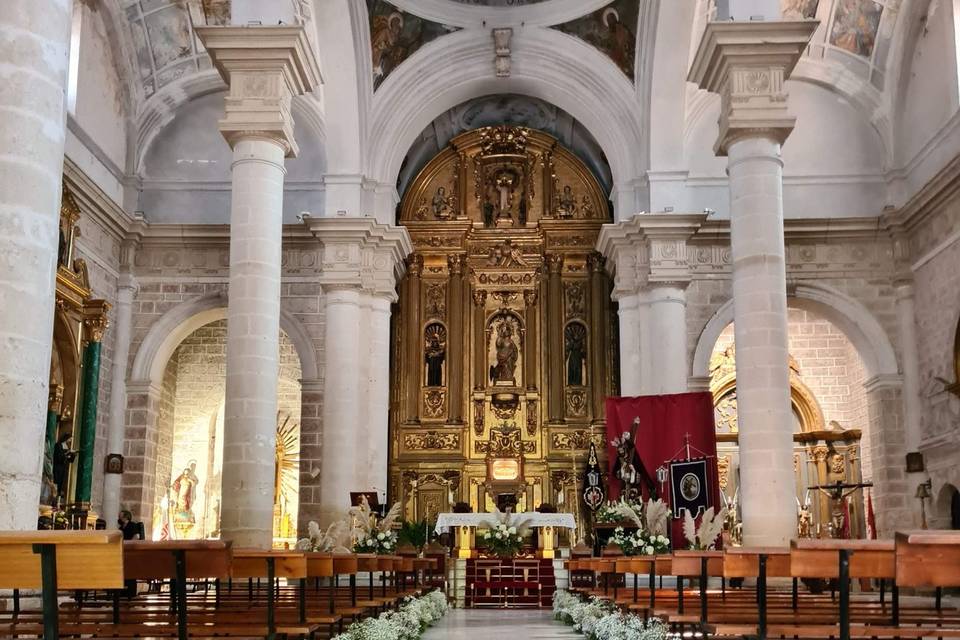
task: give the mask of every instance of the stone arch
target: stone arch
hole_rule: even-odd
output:
[[[596,139],[608,157],[614,181],[614,203],[621,217],[633,215],[641,204],[636,194],[636,184],[641,172],[638,150],[644,148],[645,135],[636,104],[636,90],[632,83],[597,50],[574,37],[550,29],[530,28],[517,43],[510,78],[496,78],[490,72],[489,31],[468,30],[448,35],[422,48],[388,77],[374,96],[368,136],[371,176],[380,183],[395,184],[405,155],[417,136],[442,113],[473,98],[492,94],[511,93],[535,97],[552,103],[569,113],[586,127]],[[457,63],[429,66],[426,60],[443,58]]]
[[[179,344],[199,327],[224,318],[227,314],[227,296],[221,293],[205,296],[179,304],[162,316],[149,330],[136,354],[131,373],[131,381],[156,383],[161,380],[167,363]],[[302,382],[312,382],[319,378],[319,368],[315,347],[306,330],[296,317],[281,309],[280,326],[294,344],[301,362]]]
[[[884,376],[895,376],[900,374],[895,352],[886,332],[869,310],[858,301],[831,287],[818,283],[803,283],[792,286],[788,296],[788,305],[812,311],[836,325],[848,338],[857,350],[864,364],[868,379]],[[733,299],[731,299],[719,307],[700,333],[695,350],[692,365],[692,377],[708,378],[711,353],[721,333],[734,319]]]
[[[946,482],[937,493],[932,505],[931,523],[935,528],[954,529],[960,528],[960,493],[955,485]]]

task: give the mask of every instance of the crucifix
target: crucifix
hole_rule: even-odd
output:
[[[830,534],[832,538],[841,538],[846,524],[846,515],[844,511],[844,505],[848,497],[858,490],[867,487],[872,487],[874,483],[844,483],[838,480],[835,484],[819,485],[808,487],[820,491],[831,499],[831,505]]]

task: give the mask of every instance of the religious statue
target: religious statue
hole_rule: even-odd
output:
[[[818,490],[831,499],[831,513],[829,525],[830,537],[835,538],[849,538],[849,527],[847,498],[859,489],[866,487],[873,487],[872,483],[854,483],[846,484],[839,480],[833,484],[810,487]]]
[[[557,195],[557,203],[556,207],[558,217],[563,218],[573,218],[577,210],[577,206],[576,199],[569,184],[563,187],[562,193]]]
[[[797,529],[799,538],[810,538],[812,531],[813,517],[811,509],[811,498],[809,490],[807,490],[803,504],[797,497],[798,514],[797,515],[798,520]]]
[[[565,354],[567,386],[582,386],[584,382],[584,366],[586,358],[586,328],[580,323],[570,323],[565,330]]]
[[[732,498],[723,493],[725,506],[724,529],[728,533],[730,545],[738,546],[742,545],[742,521],[741,523],[738,512],[739,492],[739,488]]]
[[[496,364],[490,367],[490,382],[515,384],[515,370],[519,356],[519,349],[515,339],[513,325],[505,318],[496,329],[496,340],[495,344]]]
[[[195,473],[197,462],[191,461],[189,465],[174,481],[171,486],[174,496],[174,505],[175,511],[174,518],[175,522],[179,522],[192,524],[196,522],[193,510],[196,488],[199,482],[198,478]]]
[[[61,436],[57,442],[53,454],[53,481],[56,488],[56,495],[57,499],[65,498],[70,465],[75,459],[77,455],[77,451],[72,450],[71,446],[73,434],[69,432]]]
[[[433,324],[427,327],[425,343],[426,382],[426,386],[431,387],[443,386],[443,368],[446,352],[446,338],[444,328],[438,324]]]
[[[634,437],[639,427],[639,417],[635,417],[631,426],[631,430],[623,433],[611,442],[616,451],[617,457],[614,470],[615,477],[621,481],[622,485],[621,495],[629,500],[635,500],[640,498],[638,487],[640,477],[638,456],[634,442]]]

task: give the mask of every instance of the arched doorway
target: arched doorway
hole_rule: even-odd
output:
[[[226,319],[213,320],[193,330],[176,346],[166,364],[161,383],[152,534],[153,539],[196,539],[219,537],[226,361]],[[299,435],[301,396],[300,390],[301,366],[296,349],[287,334],[281,330],[276,457],[277,469],[274,498],[274,544],[288,543],[296,539],[299,492]]]
[[[551,136],[522,126],[487,126],[458,135],[426,165],[406,189],[398,221],[408,229],[416,249],[401,287],[399,309],[393,315],[393,365],[391,369],[391,500],[402,500],[407,519],[428,519],[457,500],[469,503],[475,511],[490,510],[498,496],[490,487],[511,485],[521,511],[551,502],[573,511],[577,505],[574,467],[585,457],[591,442],[603,443],[604,397],[613,394],[613,346],[611,285],[594,247],[602,224],[611,220],[609,204],[595,177],[582,161]],[[507,469],[515,469],[515,477],[490,477]]]
[[[791,305],[788,314],[788,333],[791,401],[794,419],[794,472],[799,525],[800,510],[808,504],[810,518],[808,536],[827,537],[833,534],[831,519],[834,506],[824,492],[811,488],[837,482],[856,483],[872,478],[864,366],[856,348],[843,332],[829,320],[813,311]],[[714,396],[718,446],[718,465],[721,489],[729,503],[733,503],[739,484],[739,460],[734,335],[732,322],[721,333],[715,344],[710,362],[710,389]],[[864,537],[866,533],[865,495],[859,493],[848,503],[849,517],[843,536]]]

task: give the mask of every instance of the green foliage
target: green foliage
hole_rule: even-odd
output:
[[[427,539],[428,525],[426,521],[408,521],[404,520],[401,523],[398,535],[398,540],[400,544],[409,544],[420,550],[426,545]]]

